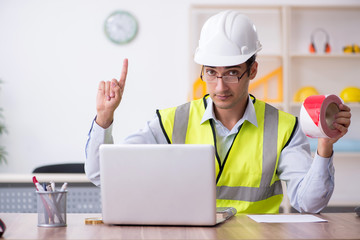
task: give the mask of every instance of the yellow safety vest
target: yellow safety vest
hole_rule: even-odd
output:
[[[278,213],[283,196],[281,183],[277,175],[277,167],[280,154],[283,148],[287,145],[290,140],[297,123],[297,118],[292,115],[276,109],[270,105],[251,96],[254,104],[258,125],[257,127],[247,121],[242,124],[224,160],[221,161],[216,149],[216,157],[217,207],[235,207],[238,213]],[[213,144],[217,150],[216,143],[216,136],[213,120],[209,120],[200,125],[206,106],[207,95],[203,99],[195,100],[177,107],[161,110],[157,110],[157,112],[163,132],[169,144],[173,143],[182,144]]]

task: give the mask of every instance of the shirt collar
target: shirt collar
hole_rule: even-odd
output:
[[[246,107],[246,109],[243,116],[237,123],[235,126],[237,127],[239,126],[246,120],[255,126],[258,127],[256,115],[254,105],[250,95],[249,96],[248,103]],[[213,119],[216,121],[218,121],[215,116],[213,108],[213,102],[210,96],[206,99],[207,103],[207,106],[204,113],[201,121],[200,124],[202,124],[206,121]]]

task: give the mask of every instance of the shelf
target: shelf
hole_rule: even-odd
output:
[[[348,107],[356,109],[360,108],[360,103],[345,103],[345,105],[350,106]],[[290,105],[291,108],[300,108],[302,104],[303,103],[295,102],[291,102]]]
[[[257,75],[251,84],[257,81],[262,82],[254,87],[249,91],[258,99],[264,99],[270,104],[284,111],[298,116],[302,104],[292,101],[297,92],[304,87],[309,86],[314,87],[321,95],[332,94],[339,96],[346,87],[360,87],[360,53],[343,53],[344,45],[360,44],[360,31],[355,30],[360,26],[360,6],[346,6],[339,3],[335,6],[313,5],[278,5],[269,7],[247,6],[232,6],[250,17],[256,26],[263,49],[259,52],[257,60],[259,64]],[[222,6],[197,6],[192,9],[191,16],[192,36],[191,49],[195,49],[198,43],[201,27],[205,20],[214,13],[228,7]],[[352,109],[352,121],[348,134],[343,138],[357,138],[360,134],[360,121],[354,120],[360,117],[360,103],[344,103]],[[197,78],[199,69],[197,65],[192,65],[191,79]],[[318,53],[310,53],[308,49],[312,41]],[[314,30],[319,28],[324,29],[327,34],[314,34]],[[325,53],[324,49],[327,42],[331,48],[331,53]],[[281,68],[281,74],[273,75],[279,68]],[[271,102],[268,100],[277,100],[282,98],[282,102]]]
[[[267,101],[267,103],[274,107],[279,109],[282,110],[284,109],[284,104],[279,102],[271,102]],[[260,98],[259,100],[261,100]]]
[[[260,54],[256,57],[259,58],[281,58],[284,56],[277,54]]]
[[[334,156],[333,157],[337,159],[342,158],[350,159],[354,159],[358,160],[360,156],[360,152],[345,152],[337,151],[335,148],[334,152]],[[315,154],[315,150],[317,149],[311,149],[311,153],[313,157]],[[344,160],[342,159],[341,159],[342,161]],[[360,160],[359,161],[360,163]]]
[[[1,174],[0,177],[0,183],[32,183],[32,177],[35,175],[39,181],[46,182],[48,182],[52,180],[56,182],[60,182],[81,183],[90,183],[90,181],[86,176],[85,174],[54,174],[40,173],[42,174],[37,173],[37,174]]]
[[[358,31],[360,24],[360,5],[354,6],[345,6],[340,1],[336,6],[316,5],[297,6],[289,4],[269,7],[245,6],[216,7],[198,6],[192,12],[191,26],[192,30],[191,60],[193,51],[197,45],[201,27],[207,17],[221,9],[238,9],[251,18],[256,26],[263,48],[259,53],[257,59],[259,65],[257,75],[253,82],[263,79],[267,79],[250,92],[258,99],[269,98],[276,99],[280,91],[282,102],[267,102],[277,108],[294,115],[299,116],[302,103],[292,101],[294,96],[304,86],[314,86],[320,94],[334,94],[339,96],[344,88],[351,86],[360,87],[360,53],[354,54],[348,54],[343,52],[344,45],[360,44],[360,31]],[[346,135],[334,144],[334,165],[336,169],[335,190],[328,206],[354,206],[359,200],[360,193],[359,188],[353,188],[350,183],[358,182],[360,180],[358,172],[360,164],[360,121],[356,121],[360,116],[360,103],[344,103],[351,108],[352,122]],[[328,42],[331,48],[331,53],[324,53],[326,39],[320,34],[313,39],[317,52],[313,54],[308,51],[311,40],[311,34],[318,28],[325,29],[329,36]],[[316,151],[318,139],[308,138],[312,155]],[[191,79],[197,78],[199,69],[197,65],[192,65]],[[271,73],[281,67],[282,71],[281,77],[273,76],[267,78]],[[286,209],[290,209],[290,204],[283,201],[282,206]],[[279,85],[278,79],[282,80],[282,85]]]
[[[354,158],[358,160],[360,156],[360,140],[358,139],[349,139],[345,137],[347,137],[345,134],[344,138],[342,138],[335,143],[333,147],[335,155],[334,156],[338,158],[340,157],[349,158]],[[308,140],[310,144],[310,148],[312,152],[316,152],[317,144],[318,140],[315,138],[308,138]]]
[[[360,155],[360,152],[342,152],[338,151],[334,153],[334,157],[339,158],[355,158],[359,159]]]
[[[359,59],[360,61],[360,53],[356,54],[345,54],[341,53],[337,54],[333,53],[335,54],[329,53],[331,54],[291,54],[290,57],[293,58],[315,58],[313,59],[320,58],[336,58],[353,59]]]

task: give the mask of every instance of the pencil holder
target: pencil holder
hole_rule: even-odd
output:
[[[66,219],[66,211],[67,191],[57,191],[53,192],[40,191],[36,192],[37,196],[37,202],[38,224],[39,227],[63,227],[67,226]]]

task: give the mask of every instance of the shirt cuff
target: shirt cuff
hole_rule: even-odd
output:
[[[113,123],[107,128],[105,129],[96,123],[96,117],[93,121],[93,123],[90,131],[90,135],[93,136],[98,136],[94,138],[96,139],[100,139],[98,140],[104,143],[112,143],[113,139],[112,138],[112,131]]]

